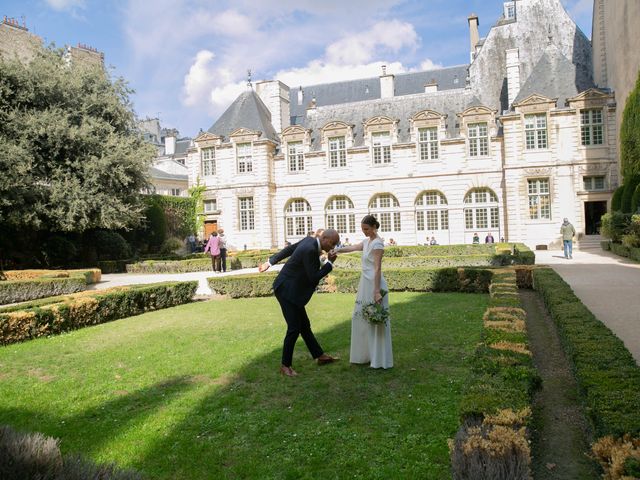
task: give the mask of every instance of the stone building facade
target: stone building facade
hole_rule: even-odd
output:
[[[261,82],[240,95],[208,131],[200,134],[186,154],[189,184],[206,184],[205,209],[207,229],[223,225],[233,248],[271,248],[295,241],[318,227],[333,227],[352,242],[361,239],[360,218],[373,212],[381,222],[381,235],[402,245],[424,244],[433,236],[440,244],[469,243],[475,233],[535,246],[559,244],[559,226],[565,216],[572,220],[580,236],[596,233],[618,179],[615,99],[609,90],[596,88],[592,76],[591,44],[568,15],[559,0],[524,0],[504,3],[504,14],[481,40],[476,15],[469,16],[471,64],[430,71],[395,75],[384,72],[377,78],[292,88],[276,80]]]
[[[640,72],[640,37],[637,32],[640,27],[640,2],[636,0],[618,0],[612,1],[594,0],[593,21],[592,33],[594,78],[596,85],[603,87],[611,87],[615,93],[618,106],[616,117],[616,124],[619,131],[627,98],[635,86]],[[619,135],[616,143],[619,145]]]

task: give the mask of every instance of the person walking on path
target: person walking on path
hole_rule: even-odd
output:
[[[224,233],[224,229],[220,228],[218,231],[219,244],[220,254],[220,260],[219,271],[226,272],[227,246],[227,238]]]
[[[208,241],[204,249],[204,253],[209,252],[211,256],[212,262],[212,268],[214,272],[219,272],[218,260],[220,256],[220,240],[218,236],[217,232],[212,232]]]
[[[564,218],[563,223],[560,230],[560,234],[562,235],[564,251],[564,257],[568,259],[572,259],[572,246],[573,238],[575,235],[575,229],[571,223],[569,222],[567,218]]]

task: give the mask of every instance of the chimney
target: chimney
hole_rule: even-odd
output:
[[[268,81],[256,82],[256,92],[270,112],[272,119],[271,123],[278,134],[285,128],[289,126],[290,120],[290,90],[288,86],[277,80],[272,80]]]
[[[427,93],[434,93],[438,91],[438,84],[434,78],[430,82],[424,85],[424,92]]]
[[[520,74],[519,49],[507,49],[506,52],[507,87],[508,87],[508,104],[510,109],[521,89],[520,81]]]
[[[176,138],[176,134],[175,130],[171,129],[167,131],[164,142],[165,146],[165,155],[175,155]]]
[[[380,76],[380,80],[381,98],[391,98],[395,96],[395,86],[394,84],[395,78],[393,74],[386,74],[386,65],[382,65],[382,75]]]
[[[476,48],[480,40],[479,33],[479,20],[478,16],[473,12],[468,18],[469,27],[470,33],[470,57],[472,62],[475,58]]]
[[[302,105],[303,103],[303,91],[302,86],[300,86],[297,95],[297,103],[298,105]]]

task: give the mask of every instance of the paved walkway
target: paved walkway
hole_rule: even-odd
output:
[[[549,265],[560,274],[586,306],[622,340],[640,366],[640,264],[600,250],[574,251],[573,260],[564,259],[562,252],[558,251],[536,251],[536,263]],[[96,289],[103,289],[115,286],[171,281],[197,280],[199,283],[196,295],[212,295],[206,279],[215,275],[224,276],[251,273],[257,273],[257,268],[251,268],[214,275],[212,271],[177,274],[104,274],[100,283],[92,287]],[[274,270],[282,267],[277,265]]]
[[[576,294],[589,309],[623,341],[640,366],[640,264],[605,251],[595,250],[574,251],[573,260],[564,259],[562,252],[558,251],[536,251],[536,264],[548,264],[569,284]]]

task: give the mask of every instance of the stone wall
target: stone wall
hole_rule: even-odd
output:
[[[0,25],[0,56],[11,59],[17,57],[20,61],[27,62],[31,60],[35,55],[39,48],[42,48],[42,38],[30,33],[26,28],[11,24],[11,20],[4,20]]]

